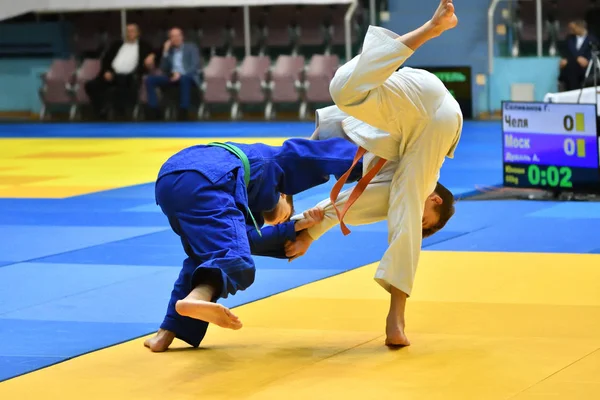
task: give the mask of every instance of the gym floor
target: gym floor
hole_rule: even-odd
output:
[[[501,184],[501,136],[499,123],[467,122],[455,158],[444,163],[441,181],[460,197],[456,215],[443,231],[425,240],[415,290],[408,304],[407,332],[413,346],[393,351],[383,346],[388,296],[373,280],[373,272],[387,245],[386,222],[354,228],[347,238],[336,227],[314,244],[307,255],[293,262],[257,257],[257,280],[252,287],[225,301],[245,323],[240,332],[211,327],[201,349],[191,349],[178,340],[167,353],[153,354],[143,347],[143,339],[158,328],[183,257],[181,245],[154,201],[153,182],[162,163],[172,154],[186,146],[216,140],[278,144],[287,137],[311,135],[313,123],[256,122],[170,124],[0,124],[0,366],[0,398],[5,399],[227,399],[386,398],[421,399],[600,399],[600,204],[535,201],[469,200],[468,195]],[[332,182],[295,197],[297,210],[313,206],[328,195]]]

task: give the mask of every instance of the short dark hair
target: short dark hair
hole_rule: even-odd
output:
[[[294,217],[295,212],[293,199],[293,195],[286,195],[286,200],[288,204],[289,204],[291,208],[290,218],[290,220],[293,215]]]
[[[438,182],[434,191],[442,200],[442,204],[437,205],[435,209],[437,212],[439,217],[439,221],[433,226],[422,231],[423,235],[423,238],[429,237],[443,228],[454,214],[455,212],[455,201],[454,196],[451,191],[444,186]]]
[[[295,211],[294,207],[293,196],[291,195],[285,195],[286,203],[290,205],[291,210],[290,215],[287,221],[290,221],[292,216],[294,216]],[[277,207],[277,205],[272,209],[271,210],[263,211],[262,214],[263,218],[271,218],[273,213]]]

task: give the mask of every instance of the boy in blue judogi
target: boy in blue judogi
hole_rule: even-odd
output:
[[[292,195],[327,182],[331,174],[338,178],[352,166],[357,147],[344,139],[336,138],[317,142],[305,139],[290,139],[278,147],[256,144],[214,143],[185,149],[171,157],[160,170],[156,184],[156,201],[168,219],[173,230],[179,235],[187,256],[173,290],[165,318],[157,334],[144,343],[153,351],[165,351],[176,337],[197,348],[204,336],[208,323],[231,329],[240,329],[243,323],[227,308],[215,301],[249,287],[254,282],[255,268],[251,254],[285,258],[284,242],[295,240],[295,232],[306,228],[318,217],[318,210],[307,214],[308,221],[289,221],[293,212]],[[362,164],[357,163],[351,181],[361,177]],[[273,226],[260,229],[264,222]]]

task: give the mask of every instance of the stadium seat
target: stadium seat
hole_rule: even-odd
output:
[[[320,46],[325,44],[327,37],[325,29],[326,22],[330,13],[329,7],[321,6],[307,6],[301,8],[298,14],[297,33],[298,40],[297,42],[299,46]]]
[[[240,106],[246,104],[262,104],[266,103],[267,99],[266,93],[268,76],[271,62],[268,56],[246,56],[236,72],[236,80],[230,85],[233,90],[234,96],[234,100],[231,110],[231,119],[237,119],[240,115]]]
[[[74,101],[76,109],[73,117],[75,117],[79,114],[81,106],[89,104],[90,101],[85,90],[85,84],[89,81],[95,79],[100,72],[101,68],[101,63],[99,59],[85,59],[79,69],[77,70],[73,87],[74,97]]]
[[[339,66],[340,62],[338,55],[314,55],[311,59],[309,64],[306,68],[305,75],[305,81],[303,87],[303,100],[300,106],[300,118],[306,118],[307,110],[309,104],[320,103],[333,103],[329,91],[329,84]]]
[[[269,9],[266,17],[265,36],[265,43],[266,47],[287,47],[291,45],[295,39],[291,34],[291,27],[295,24],[296,16],[296,6],[278,6]]]
[[[77,65],[75,59],[70,59],[66,60],[56,59],[52,63],[48,71],[41,76],[42,81],[42,85],[39,92],[40,99],[42,103],[42,108],[40,114],[40,119],[44,119],[49,113],[49,107],[59,105],[63,106],[67,105],[71,106],[71,116],[74,112],[73,105],[73,100],[72,89]]]
[[[284,55],[278,57],[276,62],[271,71],[271,79],[268,85],[269,91],[269,100],[265,108],[265,115],[266,119],[271,119],[274,115],[273,106],[277,104],[292,103],[296,103],[300,101],[300,95],[299,90],[302,86],[302,77],[306,59],[302,56],[288,56]]]
[[[232,29],[231,33],[232,37],[232,48],[241,48],[245,46],[244,26],[243,11],[241,8],[238,8],[236,12],[232,12]],[[255,47],[259,44],[260,36],[260,32],[258,28],[258,20],[250,18],[250,41],[251,47]]]
[[[200,35],[200,39],[201,49],[208,50],[212,56],[217,53],[217,51],[225,47],[228,42],[228,33],[226,28],[230,23],[230,12],[228,8],[216,7],[208,7],[210,8],[200,9],[199,17]]]
[[[334,9],[331,16],[331,44],[337,46],[345,45],[345,15],[347,11],[347,7],[336,6]],[[351,23],[351,40],[353,44],[357,42],[359,30],[359,21],[362,17],[362,9],[358,6],[353,16]]]
[[[210,58],[209,62],[204,69],[204,75],[201,90],[203,94],[203,100],[198,112],[198,119],[203,118],[206,111],[206,107],[212,104],[228,104],[231,100],[231,91],[230,87],[232,76],[236,69],[237,61],[234,57],[229,56],[225,57],[218,56],[214,56]]]

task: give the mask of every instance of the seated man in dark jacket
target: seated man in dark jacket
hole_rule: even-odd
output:
[[[586,21],[574,21],[569,24],[569,30],[570,34],[566,40],[566,50],[563,57],[560,62],[560,70],[559,81],[564,85],[564,89],[568,91],[580,89],[584,79],[587,68],[591,58],[591,46],[595,38],[588,34]]]
[[[200,82],[199,71],[201,63],[198,47],[192,43],[184,43],[184,37],[180,28],[172,28],[169,33],[169,38],[164,45],[162,59],[160,65],[161,75],[152,75],[147,77],[146,81],[147,95],[150,119],[157,119],[159,106],[156,90],[157,88],[169,85],[178,87],[180,97],[179,106],[179,119],[183,119],[187,117],[188,111],[190,106],[192,89],[194,85],[199,86]]]
[[[94,79],[86,83],[85,90],[90,100],[97,117],[104,118],[106,114],[108,102],[114,103],[114,109],[118,114],[123,115],[126,108],[133,108],[137,101],[141,76],[147,70],[154,69],[154,54],[149,44],[139,38],[140,34],[137,24],[128,24],[126,34],[126,40],[117,40],[108,48],[101,60],[102,65],[99,75]],[[110,100],[108,95],[111,88],[115,88]]]

